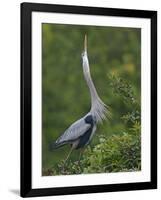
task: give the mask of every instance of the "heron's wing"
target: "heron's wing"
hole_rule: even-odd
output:
[[[91,126],[91,125],[86,123],[84,119],[85,118],[82,118],[78,120],[71,125],[57,140],[56,142],[57,144],[69,142],[75,140],[85,133]]]

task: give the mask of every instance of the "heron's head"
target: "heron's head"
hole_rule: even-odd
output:
[[[82,53],[82,59],[83,69],[85,72],[89,71],[89,65],[87,51],[87,35],[85,35],[84,44],[84,49]]]

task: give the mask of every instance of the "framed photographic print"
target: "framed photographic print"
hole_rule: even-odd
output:
[[[157,11],[151,11],[73,6],[27,3],[21,3],[21,10],[21,196],[23,197],[104,192],[149,189],[157,189]]]

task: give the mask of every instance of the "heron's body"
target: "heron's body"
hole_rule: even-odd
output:
[[[71,144],[73,149],[78,149],[83,147],[87,145],[88,145],[92,138],[96,130],[96,122],[91,114],[92,113],[89,113],[82,118],[73,123],[56,141],[52,144],[52,148],[58,148],[66,144]]]
[[[82,55],[82,59],[83,63],[82,62],[83,70],[84,78],[85,78],[91,97],[91,108],[89,112],[83,117],[72,124],[55,142],[51,144],[51,148],[54,149],[62,146],[66,144],[71,144],[72,148],[73,149],[77,149],[82,148],[88,145],[90,142],[96,131],[96,126],[104,120],[106,119],[107,114],[109,114],[107,107],[98,96],[97,92],[91,77],[87,52],[87,40],[85,35],[84,53],[83,51]]]

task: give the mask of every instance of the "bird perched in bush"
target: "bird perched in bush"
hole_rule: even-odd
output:
[[[71,149],[65,161],[65,163],[68,159],[73,149],[82,149],[89,144],[94,135],[96,131],[97,124],[101,123],[104,120],[110,115],[109,109],[108,108],[99,97],[91,77],[89,64],[87,50],[87,37],[85,34],[84,45],[84,50],[82,54],[82,64],[84,77],[90,92],[91,100],[91,108],[89,112],[84,116],[80,119],[73,123],[56,141],[51,143],[50,147],[52,150],[60,147],[64,145],[69,144],[71,145]]]

